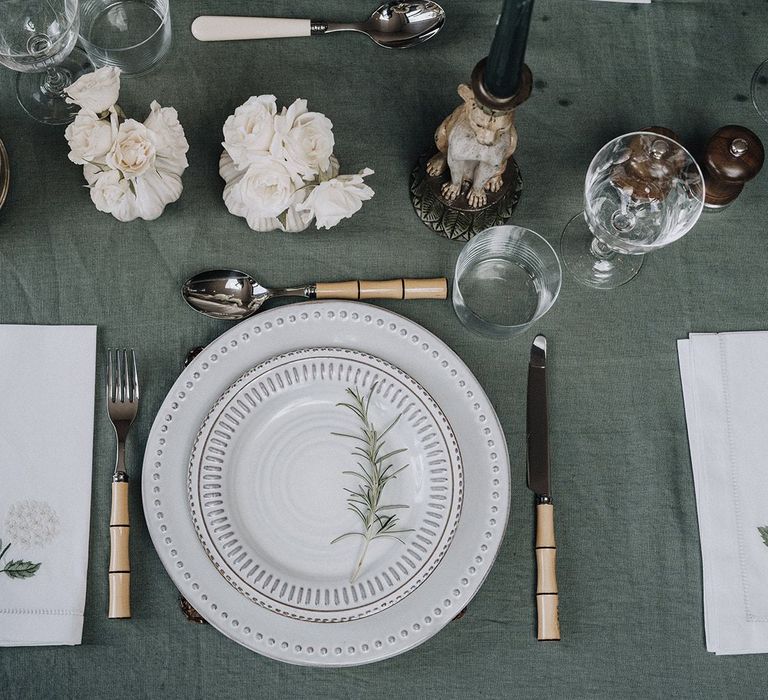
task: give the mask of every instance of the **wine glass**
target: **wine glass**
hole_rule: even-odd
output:
[[[568,223],[561,237],[561,256],[568,270],[581,284],[600,289],[611,289],[626,283],[636,275],[642,265],[644,254],[673,243],[687,233],[698,220],[704,205],[704,179],[699,166],[687,150],[668,135],[668,130],[658,128],[658,132],[648,131],[630,133],[612,140],[599,151],[590,164],[585,181],[585,210]]]
[[[83,74],[93,69],[84,52],[74,49],[79,30],[79,13],[78,0],[0,0],[0,63],[18,72],[16,88],[18,101],[28,114],[38,121],[49,124],[64,124],[71,121],[79,108],[65,102],[64,90]]]
[[[763,119],[768,123],[768,59],[758,66],[753,75],[751,83],[751,96],[754,107]]]

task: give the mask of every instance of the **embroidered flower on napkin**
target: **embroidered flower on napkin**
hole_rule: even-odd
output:
[[[38,549],[51,543],[58,533],[59,519],[54,509],[47,502],[32,500],[24,500],[12,504],[8,510],[4,523],[5,543],[0,538],[0,572],[13,579],[24,579],[34,576],[42,565],[42,562],[35,562],[22,558],[12,557],[29,556],[26,552],[29,548]],[[17,549],[25,554],[18,554]]]

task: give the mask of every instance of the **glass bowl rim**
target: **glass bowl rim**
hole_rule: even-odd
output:
[[[763,109],[758,105],[757,96],[757,87],[759,78],[764,69],[768,68],[768,58],[758,65],[754,72],[750,82],[750,95],[753,106],[761,118],[766,122],[768,122],[768,110],[764,108]]]
[[[86,39],[82,33],[82,16],[81,22],[79,39],[87,53],[89,49],[112,54],[117,54],[128,51],[132,51],[144,45],[155,37],[165,26],[167,21],[169,21],[170,11],[170,0],[163,0],[164,4],[164,9],[157,28],[149,35],[137,43],[130,46],[117,48],[110,48],[102,46]],[[143,4],[148,5],[151,4],[141,0]],[[81,7],[83,0],[80,0]]]
[[[60,32],[58,37],[52,42],[52,46],[61,43],[65,46],[74,25],[80,20],[81,0],[75,0],[75,10],[72,16],[69,20],[65,28]],[[13,49],[10,53],[1,54],[5,57],[12,59],[28,58],[32,55],[27,51]],[[66,57],[59,57],[58,52],[56,55],[59,61]],[[58,63],[55,62],[50,65],[54,66]],[[40,71],[32,71],[35,72],[43,72],[45,68]],[[66,0],[62,4],[66,6]],[[3,0],[0,0],[1,5]]]
[[[701,196],[696,198],[698,203],[697,214],[692,223],[680,236],[670,243],[674,243],[688,233],[698,221],[704,209],[706,194],[706,189],[703,172],[700,165],[687,148],[677,140],[665,135],[649,131],[639,130],[625,133],[610,140],[600,147],[592,159],[585,175],[584,190],[584,209],[585,215],[587,210],[587,189],[588,179],[593,165],[603,151],[613,144],[629,137],[646,135],[670,141],[681,149],[694,165],[700,177],[701,189]],[[631,254],[640,255],[655,251],[666,246],[656,246],[652,244],[632,243],[637,252],[631,253],[620,251],[624,254]],[[613,241],[622,242],[621,237],[610,235],[598,235],[590,224],[589,219],[585,216],[588,225],[594,236],[610,247]]]

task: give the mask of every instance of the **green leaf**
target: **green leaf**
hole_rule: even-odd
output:
[[[402,416],[402,414],[398,414],[397,416],[390,424],[381,434],[378,439],[382,439],[399,421]]]
[[[361,533],[353,532],[349,532],[343,534],[332,540],[330,544],[334,544],[348,537],[357,536],[365,537],[365,535]]]
[[[759,527],[757,528],[762,538],[765,545],[768,546],[768,526],[762,526],[764,527]]]
[[[28,561],[14,560],[8,562],[0,572],[4,572],[11,578],[18,578],[20,579],[32,577],[39,569],[42,563],[35,563]]]

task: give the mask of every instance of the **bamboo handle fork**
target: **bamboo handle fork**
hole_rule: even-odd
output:
[[[130,565],[129,542],[130,528],[128,503],[129,481],[125,457],[128,432],[138,412],[139,388],[135,352],[125,350],[107,351],[107,363],[106,392],[108,414],[114,428],[117,442],[117,453],[111,488],[109,585],[109,602],[108,617],[112,619],[126,619],[131,617],[130,592]]]

